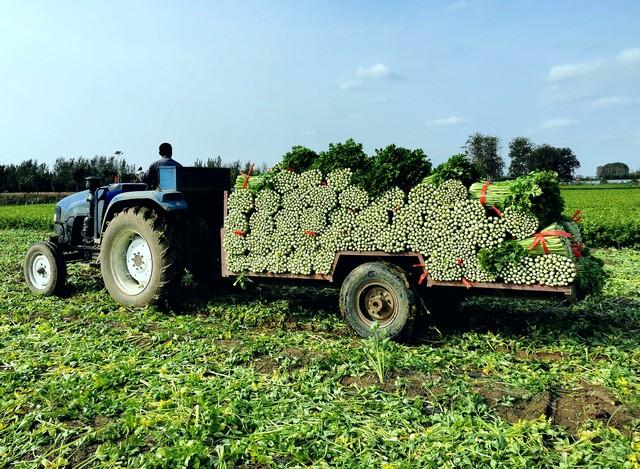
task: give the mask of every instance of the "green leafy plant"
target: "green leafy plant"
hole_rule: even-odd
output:
[[[389,370],[391,363],[391,351],[393,344],[386,334],[384,330],[380,329],[376,321],[372,327],[372,335],[367,339],[363,340],[364,350],[370,368],[375,374],[380,384],[385,383],[385,378]]]
[[[470,160],[467,154],[463,153],[451,156],[446,162],[442,163],[435,168],[432,174],[428,177],[426,181],[435,185],[439,185],[443,182],[450,179],[455,179],[460,181],[466,186],[470,185],[480,177],[476,166]]]
[[[478,257],[478,261],[482,269],[494,275],[498,275],[506,268],[511,265],[516,265],[527,256],[527,250],[515,241],[511,240],[503,243],[493,248],[484,248],[479,251]]]
[[[411,150],[394,145],[390,145],[384,148],[378,149],[371,160],[369,174],[364,187],[371,195],[376,196],[380,195],[394,187],[398,187],[406,192],[429,175],[432,166],[426,154],[420,149]]]
[[[290,151],[283,156],[281,163],[282,169],[298,172],[303,172],[313,167],[319,155],[314,151],[304,146],[293,146]]]
[[[592,255],[587,251],[585,256],[578,259],[577,264],[578,273],[576,282],[580,296],[584,296],[586,294],[592,294],[597,295],[601,294],[606,281],[609,277],[609,275],[604,268],[604,262],[599,258]]]
[[[321,152],[310,168],[320,170],[323,175],[327,175],[333,171],[339,169],[350,168],[353,173],[352,180],[353,183],[362,187],[368,187],[368,182],[372,179],[369,173],[370,167],[370,159],[364,151],[362,144],[352,139],[348,139],[343,143],[330,143],[328,150]]]

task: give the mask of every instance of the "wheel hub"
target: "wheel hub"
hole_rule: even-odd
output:
[[[31,280],[33,284],[39,289],[45,289],[49,285],[51,278],[51,265],[48,258],[43,254],[39,254],[32,260],[31,271]]]
[[[395,302],[393,297],[387,289],[383,287],[378,286],[372,288],[365,293],[364,304],[368,315],[375,320],[382,321],[389,319],[392,315],[395,309]]]
[[[152,261],[150,249],[146,241],[141,236],[134,236],[127,249],[126,256],[126,263],[128,272],[131,277],[143,286],[146,286],[150,278],[152,270]]]

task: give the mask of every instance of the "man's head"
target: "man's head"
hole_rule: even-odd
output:
[[[167,143],[162,143],[159,147],[159,152],[160,156],[168,158],[172,158],[172,148],[171,144]]]

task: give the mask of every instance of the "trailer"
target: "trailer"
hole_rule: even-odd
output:
[[[50,295],[60,293],[66,285],[66,265],[71,262],[84,262],[99,266],[107,291],[120,304],[137,307],[152,304],[163,304],[175,294],[185,269],[191,272],[195,280],[212,286],[224,279],[248,278],[257,282],[328,286],[339,289],[339,309],[344,318],[359,336],[368,337],[375,323],[393,339],[406,335],[418,314],[437,310],[450,311],[467,295],[514,295],[576,300],[575,286],[518,285],[499,282],[478,282],[437,281],[424,271],[425,259],[417,252],[390,253],[378,251],[338,251],[329,274],[305,274],[254,272],[233,272],[228,269],[223,241],[225,232],[224,223],[231,186],[229,170],[214,168],[160,167],[158,187],[151,190],[144,183],[121,183],[102,185],[96,177],[87,178],[87,189],[62,199],[54,209],[54,233],[48,240],[32,245],[25,257],[24,272],[27,285],[35,294]]]

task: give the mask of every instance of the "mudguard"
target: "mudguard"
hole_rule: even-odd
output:
[[[115,213],[123,207],[128,207],[138,205],[145,205],[154,207],[166,212],[176,212],[188,210],[188,205],[182,192],[174,191],[146,190],[148,191],[138,191],[124,192],[119,194],[112,199],[103,218],[106,221],[111,219]]]

